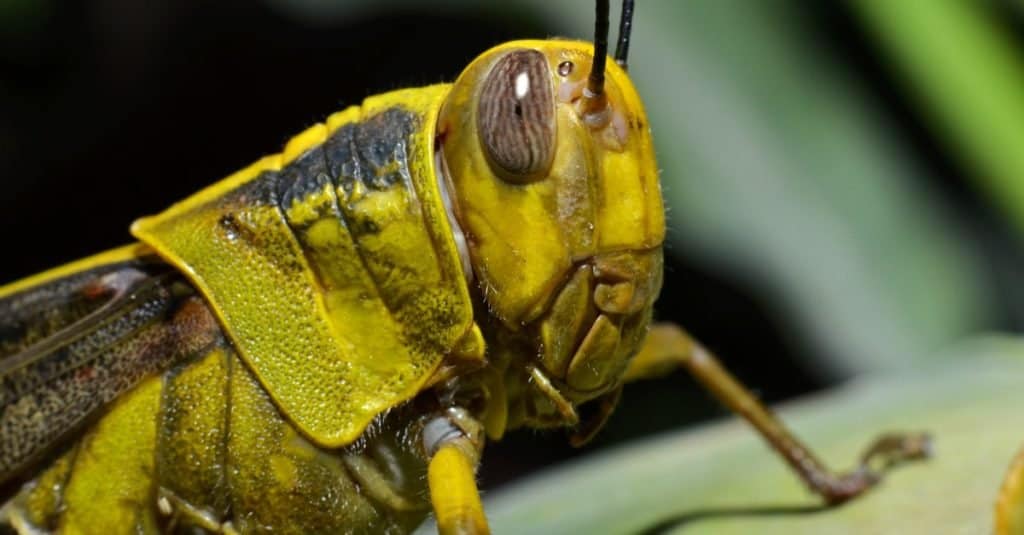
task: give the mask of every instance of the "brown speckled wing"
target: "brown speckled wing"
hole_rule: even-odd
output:
[[[220,330],[205,304],[179,275],[161,263],[134,260],[100,266],[46,282],[0,298],[0,484],[8,483],[91,422],[109,402],[146,378],[194,355],[220,337]]]

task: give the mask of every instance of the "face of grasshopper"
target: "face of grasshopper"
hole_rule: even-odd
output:
[[[638,96],[625,71],[609,61],[604,88],[607,106],[594,110],[584,95],[592,60],[592,44],[567,41],[520,41],[500,45],[477,58],[456,81],[439,117],[439,171],[468,254],[477,286],[488,310],[504,329],[524,335],[536,352],[535,363],[572,402],[592,399],[617,385],[627,362],[642,342],[661,283],[664,212],[647,118]]]

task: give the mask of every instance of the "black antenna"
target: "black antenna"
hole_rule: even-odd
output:
[[[605,69],[608,46],[609,14],[609,0],[596,0],[596,13],[593,60],[587,87],[589,98],[602,97],[605,74]]]
[[[634,0],[623,0],[618,39],[615,54],[615,61],[623,70],[627,70],[627,60],[632,24],[634,5]]]

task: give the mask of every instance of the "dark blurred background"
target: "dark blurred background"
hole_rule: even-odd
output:
[[[825,388],[862,374],[921,364],[961,337],[988,330],[1019,330],[1024,323],[1021,246],[1024,166],[1012,147],[1024,144],[1024,86],[1020,66],[1024,50],[1024,9],[1010,2],[947,2],[919,17],[902,12],[916,2],[696,1],[639,1],[631,68],[653,124],[669,209],[670,241],[659,318],[682,323],[764,398],[772,403]],[[0,218],[3,246],[0,283],[130,241],[128,225],[278,148],[291,136],[334,111],[389,89],[451,81],[476,54],[507,39],[559,35],[590,40],[592,2],[508,2],[496,7],[474,2],[275,0],[253,1],[6,0],[0,4]],[[723,415],[722,411],[682,374],[628,388],[619,412],[585,453]],[[563,434],[520,432],[488,449],[483,478],[487,489],[575,455]]]

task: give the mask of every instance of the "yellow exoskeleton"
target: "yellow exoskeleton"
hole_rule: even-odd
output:
[[[880,479],[868,464],[877,456],[896,460],[924,455],[928,442],[922,435],[887,436],[870,449],[857,469],[843,476],[830,473],[706,351],[674,325],[651,326],[652,308],[661,286],[665,223],[655,155],[645,111],[624,67],[632,2],[626,2],[615,63],[606,59],[608,4],[599,1],[596,44],[564,40],[516,41],[495,47],[475,59],[453,83],[386,93],[339,112],[291,139],[280,154],[268,156],[155,216],[140,219],[131,228],[139,242],[0,288],[0,476],[6,499],[0,519],[22,533],[274,532],[278,533],[407,532],[433,511],[441,533],[484,533],[488,530],[473,476],[485,443],[519,427],[568,427],[579,445],[598,431],[616,404],[623,384],[682,366],[755,426],[812,488],[832,504],[857,496]]]
[[[995,526],[994,531],[996,535],[1019,535],[1024,532],[1024,449],[1022,449],[1012,461],[998,494],[995,510]]]

